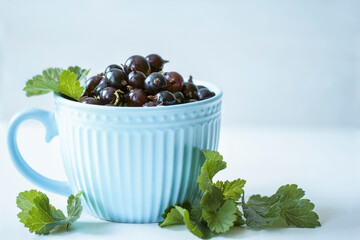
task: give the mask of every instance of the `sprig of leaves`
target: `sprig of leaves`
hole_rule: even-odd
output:
[[[71,224],[75,222],[80,216],[82,212],[82,208],[80,196],[81,196],[82,192],[81,192],[76,195],[72,195],[68,198],[67,203],[67,218],[61,210],[57,209],[49,203],[48,197],[43,193],[39,191],[35,190],[20,192],[16,200],[17,205],[22,211],[17,215],[20,220],[20,222],[24,223],[25,227],[29,228],[29,231],[41,235],[46,235],[50,233],[55,227],[65,225],[69,228]]]
[[[200,189],[203,193],[200,204],[192,206],[188,203],[180,205],[170,206],[163,215],[164,221],[159,223],[159,227],[164,227],[177,224],[185,224],[189,231],[200,238],[209,238],[218,234],[227,232],[231,227],[245,225],[250,228],[260,229],[273,226],[277,222],[285,222],[286,226],[291,226],[303,228],[312,228],[320,226],[318,215],[313,210],[315,205],[307,199],[302,199],[305,193],[304,191],[294,184],[281,186],[276,193],[269,197],[262,197],[259,195],[252,195],[246,203],[244,199],[244,192],[243,188],[246,181],[240,178],[232,181],[221,181],[213,182],[213,177],[220,171],[226,168],[226,163],[218,152],[206,150],[203,153],[206,159],[201,169],[200,174],[197,180]],[[243,212],[241,212],[238,206],[242,207]]]
[[[80,98],[84,91],[85,81],[88,74],[90,70],[83,69],[77,66],[70,67],[66,70],[59,68],[49,68],[43,71],[41,75],[37,75],[32,78],[26,82],[26,85],[23,90],[26,92],[26,96],[33,96],[40,95],[52,92],[58,92],[77,100]]]

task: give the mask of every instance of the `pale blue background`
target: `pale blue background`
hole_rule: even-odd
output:
[[[340,126],[360,126],[359,104],[360,100],[359,72],[360,38],[359,1],[317,1],[313,0],[301,1],[211,1],[199,0],[167,1],[163,0],[149,1],[21,1],[0,0],[0,119],[7,120],[20,109],[34,106],[47,109],[53,108],[51,96],[26,98],[21,90],[26,80],[43,69],[52,66],[64,67],[75,64],[94,69],[92,73],[103,70],[110,63],[122,63],[129,55],[155,52],[170,60],[166,70],[177,70],[185,76],[191,74],[196,78],[218,84],[224,89],[223,123],[241,125]]]

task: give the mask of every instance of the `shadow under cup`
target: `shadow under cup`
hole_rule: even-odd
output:
[[[83,190],[83,206],[92,215],[99,218],[112,221],[137,223],[158,222],[162,220],[161,215],[168,206],[186,201],[195,203],[200,200],[201,194],[196,181],[205,158],[200,149],[217,150],[219,138],[221,113],[221,103],[222,93],[220,89],[210,83],[203,83],[217,95],[212,98],[197,102],[172,106],[140,108],[130,107],[123,108],[82,104],[65,99],[54,94],[56,108],[55,117],[57,130],[60,140],[61,153],[68,181],[72,194]],[[56,193],[56,189],[47,189]]]

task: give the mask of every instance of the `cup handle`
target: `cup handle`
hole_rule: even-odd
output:
[[[31,182],[36,185],[48,191],[53,192],[60,195],[69,196],[72,192],[70,186],[68,182],[52,180],[40,174],[31,168],[25,161],[19,151],[17,143],[17,132],[20,125],[23,121],[30,119],[38,120],[45,126],[46,130],[46,142],[48,142],[54,137],[58,135],[58,131],[55,119],[54,113],[43,110],[37,109],[28,109],[21,112],[14,116],[10,123],[7,139],[9,152],[14,165],[21,174]]]

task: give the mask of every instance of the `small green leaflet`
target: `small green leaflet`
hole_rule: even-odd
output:
[[[259,195],[252,195],[249,199],[245,205],[244,196],[242,199],[242,205],[247,226],[253,228],[263,228],[272,225],[274,221],[280,218],[280,209],[278,201],[273,202],[267,197],[262,197]]]
[[[60,82],[60,77],[66,70],[59,68],[49,68],[43,71],[41,75],[37,75],[32,78],[26,82],[26,85],[23,90],[26,92],[26,96],[31,96],[40,95],[52,92],[59,92],[73,98],[77,100],[80,98],[79,95],[80,89],[84,90],[85,83],[87,75],[90,70],[82,69],[77,66],[69,67],[67,70],[75,74],[75,81],[71,78],[71,82],[69,78],[62,85]]]
[[[76,80],[78,80],[79,81],[81,86],[85,86],[85,84],[86,78],[89,72],[90,72],[90,68],[89,70],[83,69],[78,66],[71,66],[67,68],[69,69],[68,70],[76,74]]]
[[[215,174],[222,170],[226,168],[226,162],[223,161],[223,157],[217,152],[215,151],[205,150],[202,151],[205,156],[206,160],[203,165],[202,165],[200,174],[197,180],[199,184],[199,188],[203,191],[211,191],[213,186],[213,184],[212,180]]]
[[[238,208],[235,214],[236,214],[236,219],[234,223],[234,226],[241,226],[245,224],[245,222],[242,217],[243,214],[242,213]]]
[[[224,201],[224,197],[222,191],[218,188],[214,186],[212,186],[213,190],[205,192],[201,199],[201,207],[206,210],[209,211],[215,211],[222,205]]]
[[[19,208],[23,211],[16,215],[19,217],[20,221],[21,222],[25,224],[26,220],[31,216],[27,214],[29,213],[28,212],[31,208],[35,207],[34,200],[37,197],[44,198],[47,196],[46,195],[42,193],[35,190],[29,190],[31,191],[27,191],[20,193],[17,197],[16,201],[18,208]]]
[[[220,189],[222,189],[225,200],[230,199],[234,201],[238,201],[240,198],[241,194],[245,193],[244,192],[243,188],[246,182],[246,180],[243,180],[239,178],[233,181],[224,181],[226,182],[218,181],[216,182],[215,186],[219,188]]]
[[[195,219],[191,219],[190,215],[189,210],[180,206],[174,205],[165,217],[164,221],[159,223],[159,227],[163,227],[171,225],[185,224],[188,230],[200,238],[209,238],[213,235],[212,234],[206,227],[203,223],[195,221]]]
[[[315,206],[310,200],[301,198],[305,195],[305,192],[295,184],[289,185],[290,184],[280,187],[274,195],[280,200],[281,215],[286,221],[289,226],[293,226],[301,228],[314,228],[320,225],[319,218],[317,214],[313,210]]]
[[[22,211],[18,215],[20,222],[24,223],[25,227],[29,228],[29,232],[34,232],[37,234],[49,234],[56,226],[65,225],[68,227],[79,218],[82,212],[82,207],[80,198],[82,191],[75,196],[71,195],[68,199],[68,205],[67,209],[68,217],[65,216],[61,210],[57,209],[49,203],[49,199],[44,193],[34,190],[22,192],[17,196],[17,205]]]
[[[163,213],[162,216],[165,220],[164,221],[159,223],[160,228],[161,227],[164,227],[170,225],[184,224],[183,218],[179,212],[175,209],[175,204],[174,206],[170,206],[164,211],[164,215]],[[186,209],[189,211],[191,211],[191,206],[189,202],[185,202],[176,206]]]
[[[71,224],[78,220],[82,212],[83,208],[81,204],[81,201],[80,196],[84,193],[81,191],[74,196],[74,195],[71,195],[68,197],[67,204],[68,223],[67,228],[69,228]]]
[[[60,76],[59,79],[58,92],[62,93],[77,100],[80,98],[83,93],[84,89],[84,87],[80,86],[80,82],[76,80],[76,74],[72,72],[69,70],[64,70]]]
[[[164,218],[164,221],[160,222],[159,225],[161,227],[163,227],[173,225],[184,224],[184,220],[183,217],[179,211],[173,205],[170,210],[166,215]]]
[[[243,202],[242,204],[247,226],[254,228],[263,228],[271,225],[278,220],[284,219],[289,226],[293,226],[301,228],[312,228],[320,226],[318,215],[312,211],[314,208],[314,204],[307,199],[301,199],[305,194],[303,190],[293,183],[292,185],[285,185],[279,188],[277,192],[270,197],[262,197],[259,195],[254,195],[250,197],[247,203]]]
[[[184,208],[178,207],[180,206],[175,206],[176,210],[183,216],[184,222],[189,231],[193,233],[195,235],[201,238],[207,238],[211,237],[211,232],[209,231],[204,227],[203,227],[201,223],[195,222],[195,224],[192,223],[190,219],[190,215],[188,210]]]
[[[43,76],[45,80],[50,81],[57,82],[59,77],[63,70],[64,69],[58,68],[50,68],[48,69],[43,71],[42,74],[43,72],[42,76]]]
[[[202,215],[204,219],[207,223],[210,230],[216,233],[222,233],[226,232],[233,226],[235,221],[237,218],[236,214],[237,208],[237,207],[234,201],[230,200],[226,200],[222,206],[220,208],[213,212],[208,212],[210,211],[203,210]]]
[[[58,79],[60,75],[63,70],[59,68],[51,68],[44,70],[42,75],[37,75],[35,76],[31,79],[26,82],[26,85],[23,90],[26,92],[26,96],[32,96],[45,94],[53,91],[57,91],[58,87]]]

